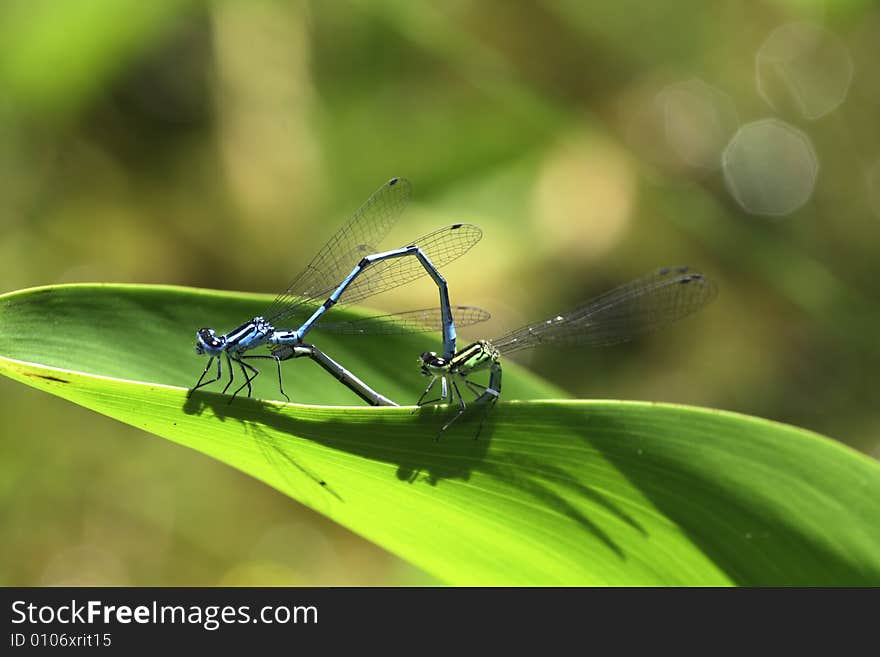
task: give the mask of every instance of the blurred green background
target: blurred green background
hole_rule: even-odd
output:
[[[575,397],[642,399],[704,405],[749,413],[817,430],[876,457],[880,456],[876,399],[880,202],[880,11],[864,1],[551,2],[199,2],[117,0],[7,1],[0,5],[0,274],[3,291],[45,284],[81,281],[161,283],[276,292],[379,184],[397,174],[413,180],[414,200],[387,247],[457,220],[482,226],[485,238],[468,256],[446,269],[455,303],[481,305],[493,313],[491,324],[464,331],[464,338],[490,336],[566,308],[660,265],[691,264],[717,280],[722,294],[710,308],[677,327],[636,343],[600,350],[536,350],[516,358]],[[5,379],[0,379],[1,585],[423,584],[431,577],[264,486],[213,460]],[[372,304],[391,311],[432,305],[437,293],[427,284],[410,286]],[[194,381],[202,367],[193,354]]]

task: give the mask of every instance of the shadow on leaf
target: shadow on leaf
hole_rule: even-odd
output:
[[[491,450],[495,432],[491,416],[478,439],[474,438],[480,419],[480,413],[468,412],[436,441],[432,439],[450,412],[442,407],[424,407],[412,416],[412,421],[401,422],[399,417],[377,414],[371,417],[368,425],[361,422],[302,418],[285,414],[285,407],[246,398],[229,402],[229,396],[197,391],[186,400],[184,412],[222,421],[233,420],[243,424],[254,437],[267,460],[290,485],[291,493],[295,497],[291,474],[304,474],[339,500],[331,484],[299,462],[294,455],[295,443],[284,436],[303,438],[325,446],[370,460],[396,465],[397,480],[410,484],[422,481],[434,487],[443,480],[455,479],[469,481],[474,473],[480,473],[526,493],[549,510],[568,517],[600,541],[619,558],[625,559],[624,552],[605,530],[568,498],[573,495],[589,501],[645,536],[645,531],[635,519],[607,496],[561,467],[519,452],[502,441]],[[369,428],[370,439],[364,439],[358,432],[359,427]]]

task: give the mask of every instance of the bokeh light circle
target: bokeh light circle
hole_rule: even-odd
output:
[[[819,160],[808,136],[796,128],[778,119],[764,119],[741,126],[727,146],[722,157],[723,173],[729,192],[748,213],[769,216],[782,216],[790,214],[805,204],[812,194],[816,182],[819,166]]]
[[[817,119],[829,113],[841,104],[846,97],[853,79],[854,65],[848,49],[840,39],[822,26],[804,22],[785,24],[773,31],[759,49],[756,55],[756,76],[758,92],[775,111],[793,111],[808,119]]]

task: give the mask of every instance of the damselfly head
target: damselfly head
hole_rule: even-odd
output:
[[[195,349],[196,353],[201,355],[206,353],[212,356],[215,356],[222,352],[226,341],[225,336],[217,337],[214,330],[210,328],[202,328],[197,331],[197,341]]]
[[[439,371],[443,371],[447,368],[448,364],[446,359],[437,356],[436,352],[423,352],[420,356],[421,373],[426,376],[431,376],[435,374]]]

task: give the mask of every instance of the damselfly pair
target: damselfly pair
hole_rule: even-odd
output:
[[[484,407],[483,421],[501,394],[501,355],[544,344],[577,345],[605,345],[622,342],[668,325],[698,310],[715,296],[716,287],[701,274],[684,267],[664,268],[617,288],[574,309],[491,340],[479,340],[456,352],[456,326],[468,326],[489,319],[489,313],[477,307],[451,305],[447,283],[438,269],[469,251],[483,235],[478,227],[468,224],[452,224],[390,251],[377,251],[374,245],[381,242],[398,219],[411,193],[408,181],[395,177],[377,190],[262,314],[221,336],[208,327],[197,330],[196,353],[209,355],[208,363],[192,391],[222,379],[222,360],[226,361],[229,375],[223,393],[233,385],[237,365],[245,379],[234,391],[231,400],[245,388],[252,394],[252,382],[259,372],[248,360],[271,359],[276,365],[280,392],[287,398],[282,382],[281,361],[309,357],[371,405],[399,405],[377,392],[304,338],[317,324],[324,332],[391,335],[442,330],[443,353],[427,352],[421,354],[421,372],[431,380],[416,405],[459,401],[456,414],[441,427],[439,435],[464,413],[466,406],[462,386],[474,396],[473,402]],[[415,280],[428,274],[439,287],[439,307],[343,322],[319,321],[337,303],[355,303]],[[487,386],[470,379],[474,373],[489,370]],[[271,354],[251,354],[252,349],[267,345]],[[216,359],[216,376],[205,381]],[[439,396],[425,400],[439,383]],[[279,328],[296,324],[299,328]]]

